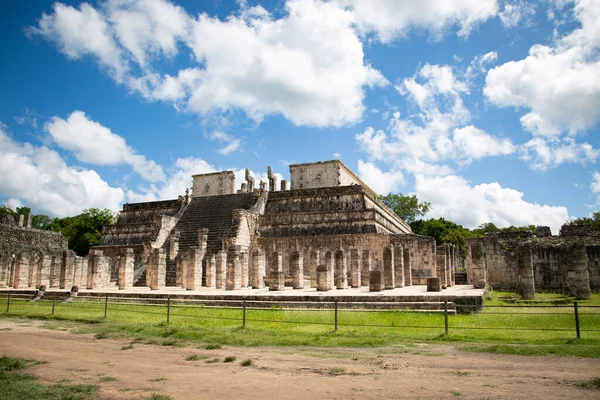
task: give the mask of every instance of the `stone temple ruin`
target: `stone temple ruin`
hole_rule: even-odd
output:
[[[148,287],[154,290],[176,287],[196,291],[206,288],[233,290],[248,288],[280,291],[287,287],[325,292],[337,289],[366,287],[375,292],[415,285],[427,285],[428,291],[439,291],[459,283],[471,284],[476,288],[483,288],[488,284],[497,289],[515,290],[528,299],[533,297],[535,289],[560,291],[583,298],[589,297],[590,290],[600,290],[600,236],[586,227],[563,226],[560,236],[551,236],[549,228],[540,226],[536,232],[527,231],[504,233],[467,240],[465,261],[457,247],[449,244],[437,246],[433,238],[413,234],[411,228],[378,199],[377,195],[341,162],[336,160],[289,166],[291,182],[281,181],[279,187],[270,167],[267,174],[268,182],[256,182],[247,169],[244,182],[237,186],[233,171],[194,175],[192,193],[172,200],[125,204],[115,225],[106,226],[101,244],[91,249],[87,257],[79,257],[67,248],[67,241],[58,233],[31,229],[31,223],[22,216],[18,224],[7,218],[0,220],[0,286],[17,289],[36,288],[44,284],[47,288],[69,289],[73,286],[89,289]],[[461,271],[464,261],[466,276]]]
[[[536,231],[522,231],[493,234],[480,238],[467,239],[466,248],[466,265],[468,282],[480,288],[490,285],[496,289],[513,290],[525,298],[533,298],[536,291],[555,291],[585,299],[590,297],[590,290],[600,290],[600,234],[592,230],[590,226],[565,225],[561,228],[559,236],[552,236],[549,227],[538,227]]]
[[[0,267],[0,285],[21,288],[45,284],[51,287],[69,288],[72,283],[92,290],[117,285],[121,290],[141,285],[156,289],[175,287],[196,290],[206,287],[227,290],[246,288],[281,290],[286,286],[294,288],[315,288],[319,291],[367,286],[376,291],[426,283],[426,278],[439,277],[438,285],[445,288],[454,285],[454,274],[460,262],[458,249],[451,245],[437,247],[434,239],[413,234],[409,226],[378,200],[377,195],[341,162],[335,161],[290,165],[291,182],[281,181],[278,189],[270,166],[268,170],[268,182],[256,182],[247,169],[245,181],[237,188],[233,171],[227,171],[193,176],[193,191],[177,199],[124,205],[116,224],[105,228],[101,245],[91,249],[88,258],[76,257],[57,233],[55,247],[33,251],[3,250]],[[21,227],[11,228],[42,236],[48,233]],[[31,279],[21,278],[23,273],[37,277]]]

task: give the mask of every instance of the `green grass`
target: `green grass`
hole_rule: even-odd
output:
[[[225,363],[230,363],[235,361],[236,359],[236,357],[234,356],[227,356],[229,357],[225,357],[223,361]]]
[[[117,381],[117,379],[116,377],[108,376],[104,376],[99,379],[99,382],[105,383],[108,382],[112,382]]]
[[[93,385],[65,385],[61,383],[49,386],[45,386],[37,382],[37,378],[33,375],[20,372],[30,366],[36,364],[36,362],[19,358],[12,358],[4,356],[0,358],[0,399],[57,400],[83,400],[88,399],[97,392],[97,386]]]
[[[594,377],[594,378],[587,380],[580,381],[576,382],[576,386],[587,389],[600,389],[600,377]]]
[[[171,301],[171,323],[166,324],[166,305],[153,305],[109,304],[108,317],[104,319],[104,302],[76,302],[56,305],[55,314],[51,316],[51,302],[43,301],[32,303],[12,299],[10,313],[1,313],[5,317],[45,319],[47,326],[62,329],[68,328],[77,333],[92,333],[97,338],[129,338],[134,343],[141,343],[180,347],[189,344],[208,349],[219,349],[223,345],[246,346],[366,347],[392,346],[414,342],[463,344],[464,350],[519,354],[600,357],[600,308],[584,307],[600,305],[600,294],[593,294],[591,300],[579,301],[579,313],[582,339],[576,340],[572,302],[576,299],[556,294],[536,294],[535,308],[529,307],[513,293],[494,292],[494,300],[488,302],[481,313],[466,315],[450,315],[449,320],[449,334],[444,336],[444,315],[439,313],[422,313],[402,311],[354,311],[340,310],[339,315],[339,329],[334,331],[334,312],[330,310],[301,311],[276,308],[264,310],[247,309],[246,328],[241,328],[242,310],[191,306]],[[6,310],[6,298],[0,298],[0,310]]]
[[[167,395],[156,394],[154,393],[150,395],[152,396],[147,397],[146,400],[172,400],[172,397],[171,397]]]
[[[208,359],[209,357],[205,355],[190,355],[185,358],[186,361],[196,361]]]
[[[253,361],[251,359],[247,359],[243,361],[239,364],[242,366],[245,367],[253,366]]]

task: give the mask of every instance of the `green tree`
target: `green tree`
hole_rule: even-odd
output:
[[[392,211],[409,224],[414,221],[419,217],[425,215],[431,208],[431,204],[428,202],[420,202],[416,196],[417,195],[402,195],[401,193],[395,194],[390,193],[384,196],[379,196],[380,200],[389,207]]]
[[[593,212],[590,217],[577,218],[567,223],[569,225],[591,225],[593,230],[600,231],[600,212]]]
[[[110,225],[116,223],[118,214],[114,213],[108,209],[100,210],[96,208],[84,210],[80,215],[59,219],[55,219],[48,225],[49,229],[56,231],[60,231],[68,241],[69,248],[81,256],[87,255],[90,247],[100,244],[102,237],[102,229],[104,225]]]
[[[438,245],[444,243],[450,243],[454,244],[463,250],[465,246],[465,242],[466,238],[475,236],[470,230],[451,221],[445,220],[443,217],[438,219],[421,220],[413,221],[410,225],[414,233],[435,238]]]

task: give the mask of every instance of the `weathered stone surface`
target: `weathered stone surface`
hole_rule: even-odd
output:
[[[134,269],[134,261],[135,256],[133,248],[127,248],[123,253],[120,259],[119,268],[119,274],[118,285],[120,290],[127,289],[133,287]]]
[[[355,248],[350,250],[351,264],[351,288],[357,288],[361,286],[361,269],[362,265],[361,252]]]
[[[381,271],[373,270],[374,271],[370,271],[369,278],[369,291],[372,292],[378,292],[382,291],[384,286],[383,285],[382,273]]]
[[[330,278],[329,279],[330,272],[325,264],[322,264],[317,267],[317,291],[328,291],[332,289]]]
[[[347,289],[348,285],[347,284],[347,266],[345,254],[342,250],[335,251],[335,285],[337,289]]]
[[[394,250],[393,246],[389,245],[384,248],[383,259],[383,265],[384,285],[385,289],[395,289],[395,281],[394,258]]]
[[[226,272],[226,290],[237,290],[241,289],[241,267],[240,253],[238,249],[232,248],[227,251]]]
[[[264,252],[260,249],[255,248],[252,252],[252,265],[251,282],[252,288],[256,289],[260,289],[264,288],[264,279],[266,271],[265,258]]]
[[[304,270],[303,255],[297,251],[292,251],[290,258],[291,269],[292,283],[292,287],[295,289],[300,289],[304,288]]]
[[[269,291],[280,291],[284,289],[285,282],[283,272],[283,258],[281,254],[277,252],[272,252],[269,258]]]
[[[216,265],[215,269],[216,271],[216,289],[225,289],[226,281],[226,270],[227,272],[226,264],[227,256],[225,251],[220,251],[215,255]]]
[[[430,292],[437,292],[442,290],[441,285],[441,279],[438,277],[429,277],[431,278],[427,278],[427,291]]]
[[[216,288],[216,257],[214,254],[206,258],[206,287]]]
[[[147,272],[148,284],[151,289],[154,290],[164,289],[166,285],[166,253],[164,249],[153,249],[147,267]]]

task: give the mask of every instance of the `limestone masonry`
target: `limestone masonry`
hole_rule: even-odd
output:
[[[272,169],[268,167],[267,182],[256,182],[247,169],[244,182],[236,183],[232,170],[192,176],[192,191],[177,199],[124,205],[116,225],[105,226],[102,244],[91,249],[88,257],[79,257],[67,249],[66,240],[59,234],[32,229],[22,220],[18,227],[10,220],[0,220],[0,287],[26,288],[41,286],[69,289],[72,285],[93,289],[118,285],[119,290],[144,285],[154,290],[173,286],[197,291],[204,287],[232,290],[251,288],[279,291],[287,286],[325,291],[365,286],[371,291],[380,291],[412,285],[425,285],[438,292],[462,280],[463,260],[457,247],[449,244],[437,246],[435,239],[413,234],[410,227],[378,199],[377,195],[339,160],[290,165],[290,188],[287,181],[281,181],[278,189]],[[549,237],[549,230],[510,236],[505,234],[468,240],[466,259],[466,282],[480,288],[488,282],[494,286],[517,290],[527,297],[532,297],[534,288],[563,290],[580,297],[589,296],[590,289],[599,289],[600,242],[591,232],[567,231],[573,227],[564,226],[560,237]]]

